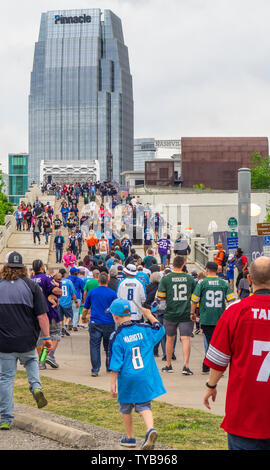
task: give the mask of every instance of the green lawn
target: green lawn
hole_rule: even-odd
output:
[[[159,443],[163,443],[175,448],[186,450],[227,450],[227,435],[220,427],[222,417],[198,410],[183,408],[161,402],[153,401],[152,405],[155,426],[159,435]],[[112,398],[108,392],[85,386],[48,378],[42,376],[42,382],[43,390],[48,401],[45,410],[80,421],[87,422],[109,429],[125,433],[121,415],[118,410],[118,402]],[[26,405],[35,406],[33,398],[29,392],[26,372],[18,371],[16,376],[14,390],[14,399],[16,403],[21,403]],[[144,438],[145,433],[143,422],[138,414],[133,413],[135,436]]]

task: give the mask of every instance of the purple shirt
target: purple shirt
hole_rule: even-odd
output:
[[[53,318],[56,322],[59,322],[58,310],[57,307],[53,308],[51,304],[48,300],[48,295],[52,294],[52,290],[56,287],[53,283],[53,278],[44,273],[39,273],[35,275],[31,278],[31,279],[39,285],[47,301],[48,307],[49,310],[47,314],[50,322],[50,324]]]
[[[158,253],[162,255],[168,254],[168,251],[171,243],[170,240],[169,240],[165,238],[162,238],[158,240]]]

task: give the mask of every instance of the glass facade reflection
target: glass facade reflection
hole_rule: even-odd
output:
[[[155,144],[155,139],[153,138],[138,138],[134,139],[134,170],[137,171],[145,171],[145,161],[147,161],[155,158],[156,149]]]
[[[8,179],[8,195],[9,201],[14,204],[18,204],[20,199],[24,196],[28,189],[28,154],[9,154],[8,159],[9,168]]]
[[[31,181],[40,182],[40,160],[99,160],[102,180],[106,178],[119,181],[121,172],[133,169],[133,88],[129,65],[128,49],[124,43],[121,20],[109,10],[89,9],[79,10],[50,11],[42,14],[39,36],[35,49],[29,100],[29,133],[30,175]]]

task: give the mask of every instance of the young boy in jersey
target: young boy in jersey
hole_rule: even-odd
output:
[[[154,346],[161,340],[165,333],[164,327],[161,325],[148,309],[142,308],[143,315],[151,324],[141,323],[135,323],[131,321],[131,306],[128,300],[118,298],[111,303],[110,310],[116,324],[117,328],[110,338],[109,350],[109,368],[111,372],[111,393],[113,398],[118,397],[118,401],[120,405],[119,410],[122,414],[127,436],[121,440],[121,445],[125,447],[136,447],[136,440],[134,437],[132,419],[132,411],[133,407],[143,418],[146,429],[145,439],[142,445],[142,449],[154,449],[155,444],[157,437],[157,432],[154,427],[153,416],[151,409],[151,400],[167,392],[164,387],[154,358],[153,351]]]

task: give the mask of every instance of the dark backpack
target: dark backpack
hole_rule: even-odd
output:
[[[221,265],[223,266],[221,267],[225,267],[227,264],[228,259],[228,255],[225,251],[224,253],[224,257]]]

